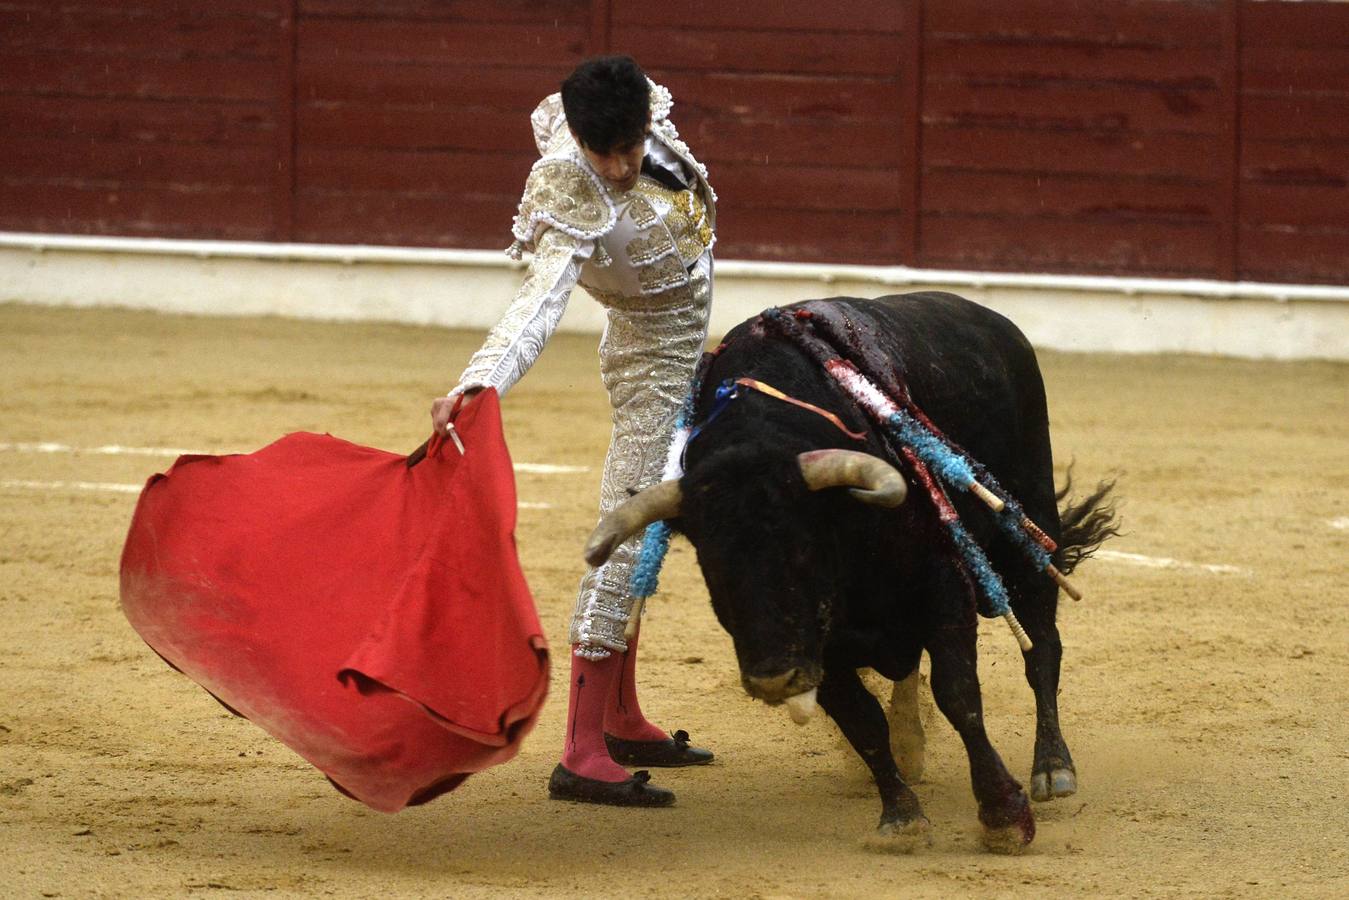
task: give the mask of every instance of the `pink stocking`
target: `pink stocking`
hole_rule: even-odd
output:
[[[610,735],[627,740],[656,741],[668,739],[669,735],[644,717],[637,698],[635,679],[638,634],[628,639],[628,650],[623,656],[623,663],[611,691],[610,700],[605,710],[604,729]]]
[[[623,660],[616,653],[597,661],[573,654],[571,658],[569,707],[564,747],[561,763],[568,770],[583,777],[610,782],[624,781],[629,777],[628,772],[612,760],[605,744],[603,734],[606,702],[617,676],[623,669]]]

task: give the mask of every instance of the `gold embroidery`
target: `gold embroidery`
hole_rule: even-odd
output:
[[[673,249],[674,245],[668,232],[664,229],[657,228],[649,232],[644,236],[638,236],[628,243],[626,251],[630,261],[635,265],[644,266],[666,255]]]
[[[647,193],[643,189],[650,183],[648,179],[639,178],[637,187],[629,193],[628,211],[634,222],[640,229],[645,229],[656,223],[659,217],[656,211],[650,203],[641,196],[633,196],[633,194]]]
[[[705,204],[691,189],[676,193],[674,199],[674,208],[681,214],[677,217],[671,216],[671,227],[681,257],[687,265],[697,260],[711,245],[713,233],[707,218],[707,212]]]
[[[529,177],[513,230],[516,237],[525,242],[533,241],[533,229],[540,220],[577,237],[592,238],[603,235],[613,222],[614,212],[591,176],[576,162],[568,160],[549,160],[537,164]]]
[[[708,219],[706,205],[694,190],[672,191],[649,177],[643,175],[631,192],[653,200],[670,210],[664,214],[664,222],[681,258],[686,266],[692,264],[712,245],[713,231]]]
[[[687,273],[682,262],[677,256],[671,255],[663,258],[650,265],[642,267],[637,274],[643,294],[651,294],[660,292],[687,282]]]
[[[609,309],[607,330],[599,348],[602,379],[612,405],[614,433],[600,483],[600,513],[607,513],[628,497],[630,491],[659,482],[664,470],[674,424],[705,342],[711,294],[710,281],[698,276],[690,282],[656,297],[629,298],[626,307]],[[639,538],[622,543],[602,568],[588,573],[582,582],[571,622],[568,640],[590,654],[624,649],[624,623],[633,612],[634,601],[628,587],[633,567],[639,559]]]

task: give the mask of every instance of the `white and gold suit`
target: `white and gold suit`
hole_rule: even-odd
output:
[[[607,325],[599,346],[601,377],[611,399],[613,431],[601,482],[600,515],[608,512],[633,492],[657,483],[662,477],[677,415],[706,340],[712,288],[715,198],[703,166],[696,161],[668,119],[671,102],[668,90],[651,83],[652,128],[645,151],[654,166],[662,166],[688,188],[676,191],[643,173],[634,189],[620,193],[593,171],[567,129],[559,94],[543,100],[531,117],[541,158],[533,165],[512,231],[516,240],[509,252],[533,251],[526,278],[510,306],[471,359],[451,397],[471,387],[492,386],[503,396],[535,361],[560,320],[574,286],[579,284],[607,309]],[[597,659],[626,649],[625,628],[635,605],[627,583],[640,549],[641,536],[624,543],[605,564],[584,574],[570,628],[570,640],[577,654]]]

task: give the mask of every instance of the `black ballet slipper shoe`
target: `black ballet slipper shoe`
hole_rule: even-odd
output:
[[[647,771],[638,771],[625,781],[613,783],[587,778],[573,773],[559,763],[552,772],[548,785],[549,795],[552,799],[630,807],[667,807],[675,804],[675,792],[649,784],[650,777]]]
[[[704,765],[711,762],[715,756],[709,750],[690,746],[688,732],[677,729],[668,739],[653,741],[640,741],[620,739],[605,733],[604,738],[611,757],[617,763],[624,766],[677,767]]]

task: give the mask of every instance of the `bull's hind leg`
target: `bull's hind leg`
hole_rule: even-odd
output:
[[[904,780],[911,784],[919,782],[924,772],[926,742],[919,702],[919,693],[922,680],[919,670],[916,666],[907,677],[893,683],[886,716],[889,730],[889,742],[892,755]]]
[[[1057,701],[1062,653],[1062,644],[1056,624],[1056,588],[1040,573],[1033,573],[1031,577],[1046,582],[1017,592],[1014,604],[1018,617],[1033,643],[1032,650],[1023,654],[1025,676],[1034,694],[1036,705],[1036,734],[1031,782],[1031,797],[1038,802],[1073,794],[1078,789],[1075,768],[1060,726]]]
[[[872,773],[880,795],[882,811],[874,847],[897,852],[908,852],[931,843],[930,824],[924,815],[918,799],[902,779],[890,752],[888,729],[884,712],[874,696],[863,685],[855,669],[845,666],[827,669],[818,691],[818,702],[837,724],[847,740]]]
[[[1029,802],[1021,786],[1010,774],[987,737],[982,716],[982,706],[976,659],[976,627],[939,628],[928,647],[931,664],[931,684],[936,704],[959,734],[967,750],[974,793],[979,806],[979,818],[984,828],[984,844],[993,852],[1018,853],[1034,839],[1035,825]]]

